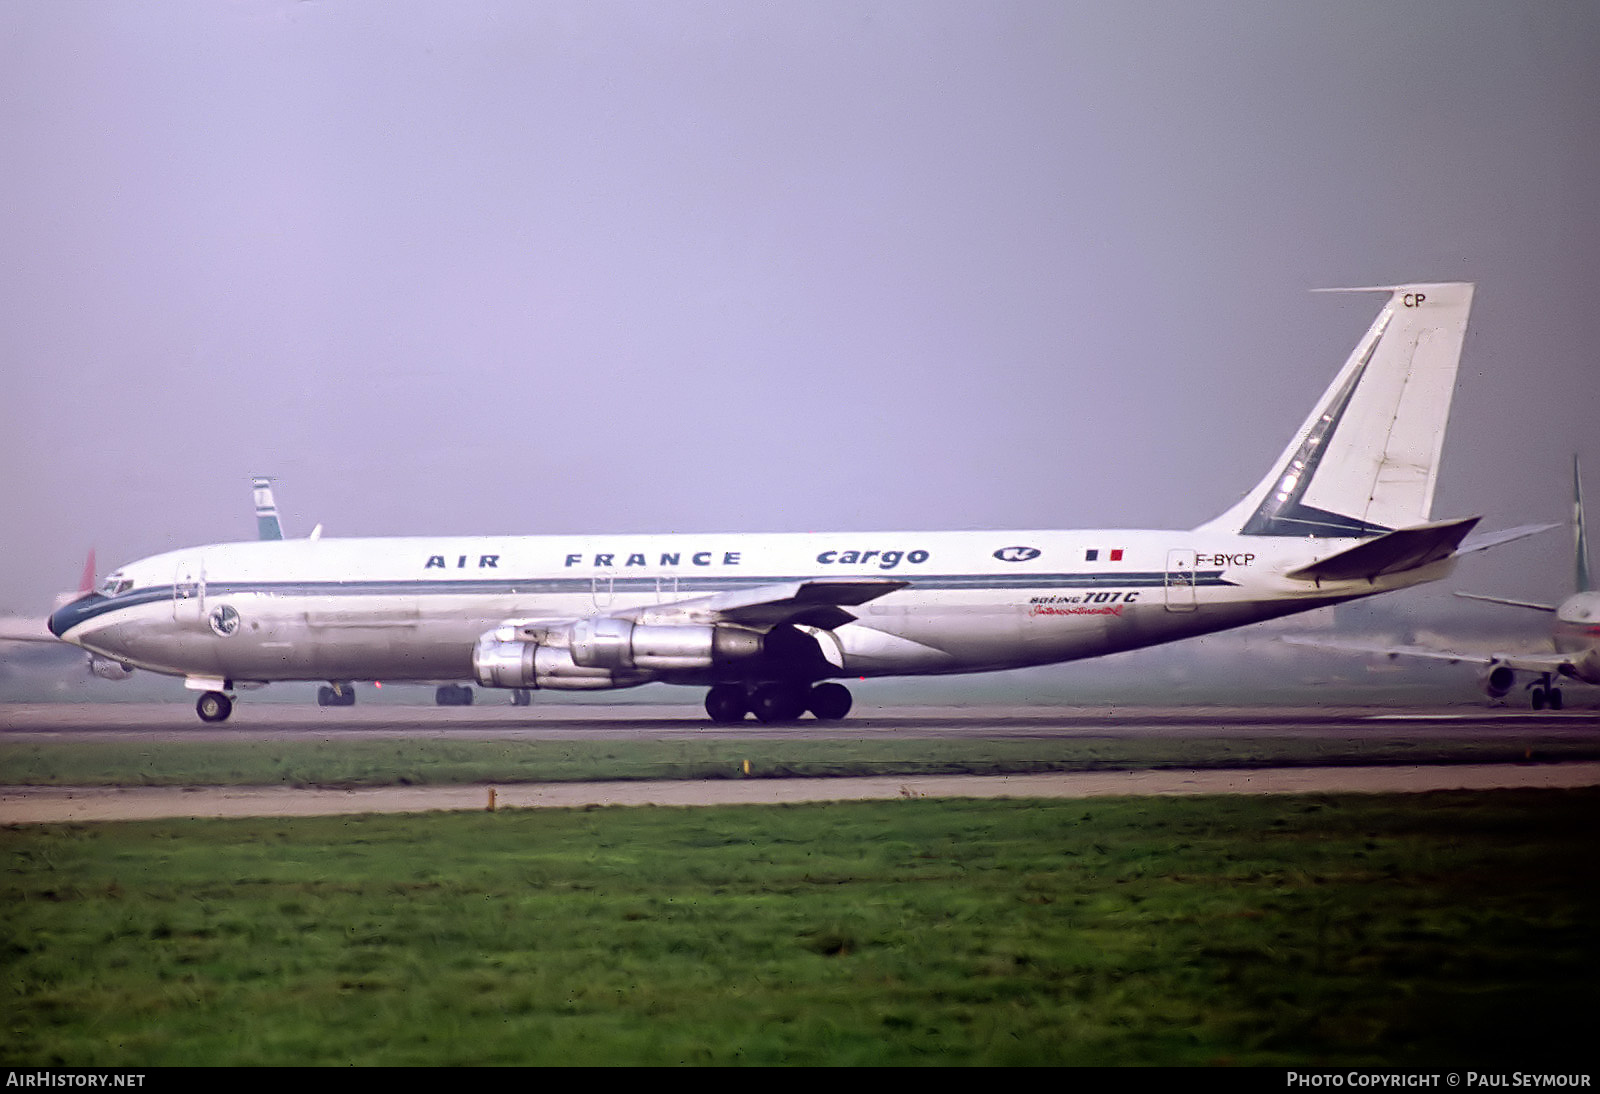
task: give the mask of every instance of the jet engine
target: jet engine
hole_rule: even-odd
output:
[[[764,636],[742,628],[708,625],[646,625],[612,617],[581,620],[558,627],[504,625],[481,636],[473,651],[473,670],[480,684],[490,687],[584,690],[626,687],[646,682],[659,672],[700,670],[761,655]]]
[[[1479,675],[1480,685],[1485,693],[1491,698],[1498,699],[1503,697],[1511,691],[1515,684],[1515,673],[1511,666],[1501,663],[1488,665]]]
[[[579,620],[570,627],[569,638],[572,661],[578,665],[591,668],[626,669],[634,668],[653,671],[694,670],[758,656],[764,646],[760,633],[732,627],[707,625],[646,625],[609,617]]]
[[[88,668],[95,676],[109,680],[119,681],[128,679],[134,671],[132,667],[120,661],[91,654],[88,659]]]

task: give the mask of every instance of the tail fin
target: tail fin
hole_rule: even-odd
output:
[[[258,528],[258,539],[263,540],[280,540],[284,538],[276,504],[273,495],[270,478],[257,476],[253,480],[253,491],[255,511]]]
[[[1474,289],[1471,283],[1437,283],[1333,291],[1384,291],[1391,297],[1268,475],[1243,500],[1204,527],[1262,536],[1368,537],[1428,522],[1448,412]]]
[[[1586,535],[1579,460],[1578,454],[1574,454],[1574,513],[1575,535],[1575,584],[1577,593],[1594,590],[1589,562],[1588,544]]]
[[[95,591],[96,565],[94,548],[91,547],[88,552],[78,586],[75,591],[62,591],[54,597],[52,611],[57,610]],[[42,633],[45,639],[52,637],[47,630]]]

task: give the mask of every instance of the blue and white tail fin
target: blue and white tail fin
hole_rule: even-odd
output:
[[[253,479],[253,494],[259,540],[282,540],[284,536],[272,489],[270,478],[258,476]]]
[[[1573,464],[1574,488],[1575,562],[1575,591],[1581,593],[1595,590],[1590,569],[1588,545],[1586,533],[1579,458],[1575,452]]]
[[[1364,538],[1429,521],[1441,449],[1474,288],[1471,283],[1439,283],[1325,291],[1380,291],[1390,293],[1389,300],[1267,476],[1237,504],[1203,528],[1256,536]]]

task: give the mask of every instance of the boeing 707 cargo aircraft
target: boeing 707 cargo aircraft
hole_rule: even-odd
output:
[[[228,718],[234,689],[275,681],[472,681],[495,688],[598,690],[661,682],[707,688],[705,710],[716,721],[844,718],[853,700],[838,678],[983,672],[1075,660],[1187,638],[1438,579],[1452,569],[1455,552],[1479,518],[1429,521],[1447,416],[1473,293],[1470,283],[1386,286],[1387,303],[1264,479],[1222,516],[1191,530],[1002,531],[309,539],[200,546],[133,562],[49,618],[51,632],[86,649],[147,670],[184,677],[206,722]]]

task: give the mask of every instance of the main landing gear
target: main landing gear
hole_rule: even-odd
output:
[[[852,695],[842,684],[827,682],[809,686],[802,683],[768,682],[751,687],[740,684],[720,684],[710,688],[705,701],[706,712],[715,723],[732,723],[741,721],[749,714],[754,714],[759,721],[770,724],[795,721],[808,711],[820,720],[831,721],[843,719],[851,709]]]
[[[1563,707],[1563,698],[1561,689],[1553,684],[1550,674],[1545,674],[1540,681],[1530,685],[1530,703],[1533,710],[1538,711],[1545,709],[1546,704],[1551,711],[1560,711]]]
[[[470,686],[449,684],[440,686],[436,689],[435,701],[437,706],[472,706],[474,701],[474,692]]]
[[[332,682],[329,686],[319,686],[317,696],[319,706],[354,706],[356,699],[353,684],[349,682]]]

